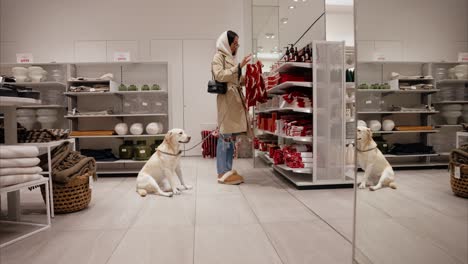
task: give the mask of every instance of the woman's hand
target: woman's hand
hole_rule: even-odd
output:
[[[250,54],[245,57],[244,58],[240,64],[241,69],[242,68],[251,60],[252,56],[252,54]]]

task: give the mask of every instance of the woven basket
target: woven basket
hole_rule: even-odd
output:
[[[468,149],[466,145],[460,149],[456,149],[451,152],[449,169],[450,168],[451,183],[451,187],[454,194],[460,197],[468,198],[468,152],[464,151]],[[455,170],[457,170],[460,169],[460,178],[455,178]]]
[[[89,187],[89,174],[78,176],[65,185],[53,184],[53,190],[54,212],[57,213],[68,213],[75,212],[81,210],[85,208],[89,205],[91,198],[91,190]],[[45,189],[44,185],[41,185],[41,192],[44,199],[45,199]]]

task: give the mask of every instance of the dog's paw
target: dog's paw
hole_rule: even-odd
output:
[[[187,189],[185,190],[189,190],[193,189],[193,186],[186,184],[183,186]]]
[[[171,192],[175,195],[180,195],[181,193],[181,191],[176,188],[177,189],[175,189]]]
[[[366,184],[367,183],[363,182],[359,184],[359,189],[366,189]]]

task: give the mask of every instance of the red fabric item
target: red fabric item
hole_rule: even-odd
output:
[[[216,153],[217,143],[218,137],[212,135],[212,131],[206,130],[205,130],[201,132],[203,138],[208,137],[206,136],[210,135],[202,144],[202,152],[203,158],[210,157],[210,158],[214,158],[216,157]]]
[[[304,76],[299,76],[290,74],[286,74],[282,73],[281,75],[280,73],[280,78],[279,83],[282,83],[290,81],[299,82],[304,82],[306,81]]]

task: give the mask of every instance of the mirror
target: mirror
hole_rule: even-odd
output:
[[[360,166],[370,171],[367,162],[359,162],[372,153],[382,152],[392,169],[380,158],[369,156],[370,164],[381,164],[379,170],[366,174],[360,170],[356,183],[368,182],[362,189],[356,189],[354,261],[358,263],[367,264],[468,263],[468,199],[454,195],[457,189],[453,182],[460,182],[447,170],[450,152],[456,148],[457,132],[462,131],[463,114],[468,115],[468,63],[458,62],[460,52],[468,52],[468,0],[431,1],[419,0],[406,1],[356,0],[355,4],[357,62],[356,69],[358,118],[373,131],[374,145],[358,141],[357,160]],[[388,175],[381,189],[372,192],[369,187],[377,185],[381,175]],[[366,152],[375,146],[379,149]]]

